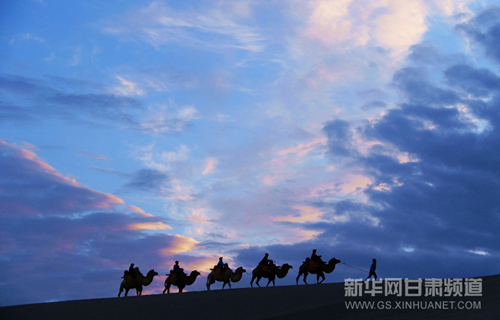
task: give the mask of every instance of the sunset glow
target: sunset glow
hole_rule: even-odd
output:
[[[382,278],[465,277],[498,273],[500,164],[500,7],[497,0],[309,0],[281,1],[253,0],[41,1],[4,1],[0,42],[0,226],[3,280],[0,286],[0,306],[77,299],[115,297],[124,271],[133,263],[144,273],[154,268],[162,277],[170,272],[176,260],[188,272],[198,268],[204,278],[220,257],[233,268],[244,267],[247,271],[235,287],[250,287],[249,275],[266,253],[278,264],[290,263],[297,270],[315,248],[324,259],[336,258],[358,269],[341,264],[327,278],[327,283],[360,277],[376,257]],[[164,288],[159,276],[143,293],[158,294]],[[206,290],[206,277],[189,286],[190,291]],[[297,285],[293,276],[287,275],[279,285]]]

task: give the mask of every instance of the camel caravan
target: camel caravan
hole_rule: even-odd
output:
[[[300,277],[303,276],[303,282],[307,285],[306,279],[309,274],[316,274],[317,278],[317,283],[320,284],[325,280],[325,273],[330,273],[334,271],[336,265],[341,261],[333,258],[326,263],[316,253],[316,249],[314,249],[311,258],[307,257],[300,267],[296,280],[297,286]],[[259,282],[262,278],[268,279],[267,288],[271,282],[274,287],[276,278],[283,279],[293,267],[287,263],[280,266],[276,265],[273,260],[268,259],[269,254],[267,252],[264,257],[252,272],[252,278],[250,284],[253,288],[254,279],[257,286],[260,287]],[[235,283],[239,282],[246,271],[243,267],[239,267],[234,271],[229,268],[228,264],[223,262],[223,257],[220,257],[218,264],[211,269],[207,277],[206,286],[208,291],[215,282],[222,282],[222,290],[227,285],[231,290],[231,283]],[[124,289],[126,297],[129,290],[135,287],[137,296],[141,296],[143,287],[151,284],[154,277],[159,274],[152,268],[145,277],[133,263],[129,266],[129,270],[125,270],[118,295],[119,298]],[[186,286],[192,285],[201,274],[196,269],[188,275],[179,265],[179,261],[175,261],[175,264],[165,280],[163,293],[170,293],[170,286],[176,286],[181,294]]]

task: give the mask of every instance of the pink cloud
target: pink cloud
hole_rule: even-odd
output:
[[[162,222],[145,222],[143,223],[133,223],[129,225],[129,228],[133,230],[159,230],[172,229],[172,227]]]
[[[119,204],[124,204],[123,200],[113,195],[93,190],[79,183],[74,179],[64,176],[44,160],[39,158],[34,152],[13,144],[0,140],[0,169],[3,173],[3,178],[0,184],[0,190],[9,190],[0,194],[0,203],[5,214],[21,214],[25,215],[42,214],[72,214],[97,209],[110,209]]]
[[[173,243],[170,248],[162,249],[162,253],[166,255],[174,255],[182,253],[188,253],[193,252],[193,251],[197,246],[200,242],[191,237],[187,237],[179,235],[175,235],[174,238]]]

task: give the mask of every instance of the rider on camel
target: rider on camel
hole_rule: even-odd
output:
[[[265,255],[263,259],[259,262],[258,266],[264,267],[262,266],[268,266],[269,264],[269,260],[268,258],[269,254],[267,253],[265,253]]]
[[[270,272],[274,270],[276,267],[277,269],[277,267],[273,260],[269,260],[269,265],[268,263],[269,267],[269,270]]]
[[[318,250],[314,249],[313,250],[310,260],[315,262],[317,265],[324,264],[324,263],[321,258],[321,255],[317,255],[316,252]]]
[[[225,266],[226,266],[228,265],[223,262],[223,257],[221,257],[220,256],[219,261],[217,265],[217,268],[219,268],[221,272],[224,270]]]
[[[178,276],[181,272],[181,269],[179,265],[179,261],[175,261],[175,263],[173,267],[173,273],[177,274]]]
[[[131,276],[133,280],[134,279],[136,278],[136,273],[134,267],[134,263],[130,263],[132,264],[129,267],[128,272]]]

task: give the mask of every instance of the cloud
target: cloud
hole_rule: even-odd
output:
[[[212,172],[215,168],[218,163],[218,160],[214,158],[208,158],[205,162],[205,167],[202,173],[204,175],[206,175]]]
[[[160,2],[154,2],[147,7],[139,8],[113,20],[101,21],[99,24],[103,32],[114,35],[132,38],[138,38],[156,47],[160,47],[172,43],[183,46],[193,47],[197,49],[210,50],[216,50],[224,48],[230,48],[254,52],[259,52],[263,50],[265,37],[254,27],[244,25],[232,20],[227,11],[238,12],[241,19],[243,12],[249,13],[248,6],[221,6],[198,12],[178,11]]]
[[[141,214],[147,217],[153,217],[153,215],[147,213],[142,209],[136,206],[132,205],[126,207],[123,209],[133,211]]]
[[[31,150],[0,140],[0,202],[2,221],[0,226],[1,254],[0,264],[5,278],[0,289],[0,305],[53,301],[115,296],[118,291],[121,276],[130,263],[134,262],[144,273],[155,267],[159,273],[168,269],[164,259],[174,259],[173,255],[189,253],[191,257],[183,257],[184,261],[195,265],[206,260],[208,256],[195,253],[199,242],[193,238],[177,235],[165,234],[164,231],[172,229],[168,224],[134,206],[125,206],[126,213],[120,211],[125,202],[112,195],[93,190],[65,177]],[[155,292],[160,292],[164,283],[157,278],[149,288]],[[52,289],[39,291],[27,290],[34,282]],[[24,142],[23,147],[37,149]]]
[[[494,73],[488,69],[484,68],[477,69],[467,65],[456,65],[446,70],[445,75],[451,85],[459,87],[463,91],[471,94],[479,98],[490,98],[491,93],[495,94],[500,86],[500,78]]]
[[[131,98],[108,94],[88,92],[86,87],[77,81],[69,81],[65,82],[66,87],[61,88],[57,83],[60,79],[49,78],[49,80],[44,80],[14,75],[0,75],[0,84],[9,99],[3,102],[0,111],[19,121],[28,120],[46,121],[48,119],[59,119],[72,123],[77,122],[89,125],[115,125],[137,128],[134,112],[142,109],[142,103]],[[76,86],[80,89],[76,94],[71,86]]]
[[[145,112],[142,102],[132,97],[142,95],[146,93],[132,81],[121,78],[122,87],[109,90],[98,84],[91,84],[72,79],[62,79],[58,77],[49,77],[45,80],[14,75],[0,75],[0,84],[8,95],[5,95],[4,101],[0,100],[0,112],[3,116],[1,120],[12,120],[20,122],[46,121],[48,119],[56,119],[71,123],[84,124],[94,126],[109,126],[139,130],[151,134],[158,134],[169,131],[180,132],[192,121],[200,118],[199,112],[192,106],[178,106],[171,99],[168,104],[157,106],[150,106]]]
[[[251,216],[256,220],[264,219],[271,212],[275,224],[279,224],[281,228],[275,242],[250,242],[250,246],[232,250],[245,267],[254,267],[266,251],[280,263],[288,262],[297,267],[316,247],[325,259],[335,257],[350,265],[367,270],[373,257],[379,260],[380,273],[387,277],[463,277],[496,274],[499,239],[496,230],[500,217],[497,202],[500,184],[499,157],[500,118],[498,112],[500,97],[497,84],[499,75],[495,67],[475,61],[475,56],[444,54],[427,42],[411,48],[411,56],[393,75],[392,85],[398,97],[397,102],[388,103],[387,109],[365,121],[334,114],[332,120],[324,122],[323,133],[327,136],[328,162],[336,168],[330,174],[341,172],[329,181],[315,182],[299,191],[289,184],[284,188],[268,188],[269,195],[255,194],[256,201],[250,205],[228,197],[211,204],[231,220],[230,212]],[[331,281],[339,281],[348,277],[360,278],[367,275],[344,265],[338,265],[335,271],[326,277]],[[394,98],[377,90],[362,94],[363,103]],[[281,206],[273,207],[269,198],[282,200]],[[282,284],[293,284],[296,279],[287,277]],[[296,233],[288,238],[282,235],[294,229]],[[301,204],[307,206],[308,210],[299,210]],[[273,230],[271,224],[267,223],[266,230]],[[247,223],[256,226],[255,220]]]
[[[345,0],[341,1],[325,0],[311,1],[311,13],[302,37],[317,40],[329,47],[341,45],[345,49],[351,49],[356,46],[379,45],[389,48],[396,54],[400,54],[419,41],[427,29],[426,23],[427,9],[423,2],[419,0],[406,1],[403,5],[400,1],[365,1]]]
[[[277,221],[284,221],[296,223],[304,223],[313,221],[314,222],[319,221],[324,212],[316,208],[308,206],[294,206],[293,209],[299,213],[296,215],[287,216],[281,217],[276,217],[272,220]]]
[[[25,33],[27,34],[17,34],[14,38],[10,40],[10,44],[13,44],[20,41],[34,41],[40,43],[44,43],[45,41],[46,40],[42,38],[34,35],[30,33]]]
[[[103,155],[100,155],[88,153],[82,151],[78,153],[79,156],[96,159],[99,160],[107,161],[114,160]]]
[[[500,49],[497,44],[500,40],[500,24],[499,20],[500,14],[500,6],[496,5],[493,5],[465,23],[460,24],[456,26],[457,30],[467,36],[474,44],[478,44],[484,48],[486,55],[499,64],[500,61]]]
[[[157,134],[168,131],[178,132],[183,130],[192,121],[200,118],[199,112],[194,107],[190,106],[179,107],[174,101],[170,100],[169,104],[156,107],[154,106],[150,107],[149,111],[140,124],[141,130],[148,133]]]
[[[116,79],[118,79],[121,85],[114,88],[113,87],[113,91],[117,93],[118,95],[129,96],[140,96],[145,94],[144,90],[138,88],[138,85],[130,80],[124,78],[116,75]]]
[[[159,230],[172,229],[172,227],[162,222],[144,222],[142,223],[133,223],[129,225],[130,228],[134,230]]]
[[[496,200],[499,196],[500,177],[497,162],[500,156],[498,143],[500,134],[500,122],[497,113],[500,96],[498,90],[498,75],[492,69],[475,67],[472,63],[465,64],[461,62],[438,70],[441,74],[431,74],[434,62],[447,59],[436,51],[430,65],[403,67],[394,74],[393,82],[403,99],[396,107],[386,111],[377,119],[361,127],[353,127],[348,121],[336,120],[326,123],[324,129],[328,136],[328,146],[331,154],[347,157],[360,168],[370,180],[363,191],[369,201],[363,204],[352,200],[345,202],[342,211],[349,216],[355,213],[376,218],[379,222],[369,227],[365,226],[351,218],[341,226],[329,221],[328,215],[324,215],[325,222],[320,221],[308,227],[314,230],[324,230],[315,241],[333,239],[349,247],[352,252],[346,252],[347,248],[331,247],[354,259],[354,252],[366,256],[360,248],[392,261],[391,252],[403,252],[434,266],[439,270],[449,261],[454,261],[452,273],[481,272],[488,274],[495,273],[494,268],[478,267],[479,260],[471,258],[471,253],[479,257],[487,257],[483,253],[497,252],[499,242],[494,226],[498,224],[499,215]],[[363,139],[381,142],[370,148],[366,154],[358,152],[350,145],[352,131],[362,132]],[[406,272],[423,277],[432,273],[407,266]],[[340,202],[333,206],[338,216]],[[488,124],[487,129],[478,130],[484,123]],[[332,205],[318,202],[321,208]],[[396,272],[396,268],[390,267],[387,271]],[[393,148],[397,150],[395,158]]]
[[[165,249],[162,250],[163,253],[169,255],[176,255],[182,253],[192,253],[197,247],[200,242],[192,238],[179,235],[175,235],[174,240],[172,244],[169,248]]]
[[[153,191],[155,193],[167,188],[170,181],[170,177],[166,174],[157,170],[151,169],[143,169],[131,174],[131,180],[124,186],[127,189],[132,189],[147,192]]]
[[[353,136],[350,130],[350,124],[347,122],[339,119],[327,122],[322,130],[327,134],[328,140],[328,144],[329,150],[333,155],[338,156],[349,156],[353,152],[351,148]]]
[[[64,176],[38,157],[32,152],[0,140],[0,166],[4,173],[0,182],[0,187],[3,191],[0,195],[0,199],[3,208],[2,215],[9,216],[18,214],[29,215],[41,214],[54,215],[62,214],[69,215],[87,210],[112,208],[117,204],[124,204],[123,200],[112,195],[92,190],[84,186],[72,179]]]

